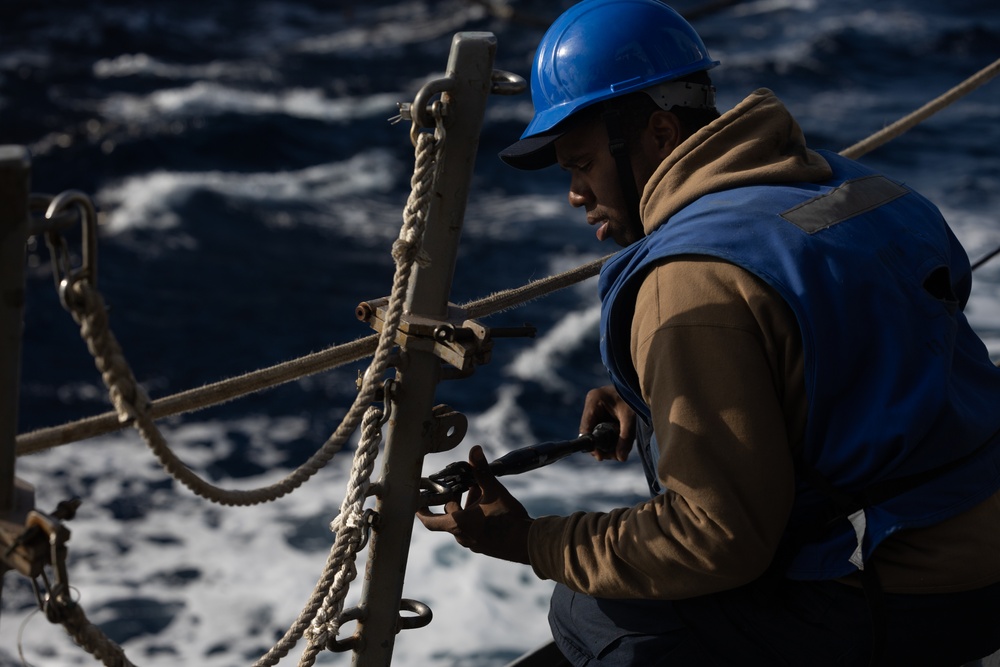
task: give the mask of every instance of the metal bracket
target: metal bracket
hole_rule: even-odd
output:
[[[444,404],[439,404],[432,409],[433,431],[427,453],[434,453],[448,451],[458,446],[466,435],[468,427],[468,421],[465,415]]]
[[[69,590],[68,573],[66,569],[66,544],[70,537],[70,530],[62,523],[72,518],[80,504],[79,498],[59,503],[56,510],[49,514],[36,510],[29,511],[23,526],[0,520],[0,547],[4,564],[33,580],[43,575],[45,566],[51,566],[55,574],[55,582],[48,593],[55,598],[68,595]]]

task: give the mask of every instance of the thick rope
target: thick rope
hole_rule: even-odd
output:
[[[331,526],[336,535],[327,567],[317,587],[317,591],[327,591],[306,632],[308,645],[300,659],[299,667],[308,667],[313,664],[317,655],[326,648],[329,640],[337,637],[340,625],[340,618],[351,582],[356,578],[357,572],[355,561],[365,539],[364,503],[366,499],[370,478],[378,452],[378,447],[382,437],[380,420],[382,415],[376,410],[371,410],[373,418],[364,422],[362,443],[355,458],[351,479],[364,479],[364,484],[352,484],[344,498],[340,513]]]
[[[336,636],[336,630],[330,635],[322,635],[323,644],[307,634],[312,632],[314,623],[338,622],[349,583],[356,577],[356,569],[353,564],[362,542],[363,513],[358,514],[367,494],[368,482],[356,485],[353,492],[349,492],[342,504],[340,513],[331,526],[336,533],[335,541],[320,577],[308,601],[296,620],[273,648],[255,663],[253,667],[271,667],[279,662],[295,645],[305,633],[310,641],[300,658],[300,664],[310,664],[324,647],[328,636]],[[357,474],[367,480],[371,474],[381,436],[380,431],[371,438],[374,443],[374,453],[366,446],[360,446],[355,455],[352,471],[352,480]],[[369,441],[368,431],[373,421],[377,430],[382,413],[372,407],[365,416],[363,444]],[[326,611],[327,600],[334,590],[339,594],[339,607],[331,606],[330,610]]]
[[[107,325],[107,313],[101,296],[84,280],[72,284],[69,290],[72,296],[68,299],[73,317],[80,325],[80,332],[93,356],[97,367],[108,390],[120,422],[134,425],[160,463],[169,474],[197,495],[223,505],[246,506],[274,500],[288,494],[321,469],[343,445],[356,426],[365,407],[360,401],[366,398],[369,404],[374,397],[374,387],[360,393],[337,431],[309,460],[276,484],[253,490],[226,490],[211,484],[196,475],[171,450],[149,413],[149,402],[124,359],[119,345]]]
[[[861,157],[891,140],[899,136],[963,96],[974,90],[1000,74],[1000,58],[961,83],[915,111],[867,138],[840,152],[842,156],[854,159]]]
[[[47,611],[54,614],[58,622],[62,624],[68,633],[76,643],[99,660],[107,667],[135,667],[133,663],[129,661],[121,647],[109,638],[98,628],[91,623],[78,604],[72,603],[64,605],[60,605],[57,610],[50,607]]]
[[[360,545],[358,530],[361,522],[358,516],[367,494],[368,482],[381,437],[380,425],[372,416],[356,454],[346,496],[334,528],[338,532],[325,568],[309,600],[297,619],[278,643],[264,656],[255,663],[254,667],[272,667],[286,655],[309,628],[308,645],[300,659],[300,665],[311,665],[330,637],[335,637],[348,585],[356,575],[353,562]],[[376,356],[384,356],[382,369],[375,378],[382,376],[401,319],[412,266],[422,256],[421,243],[426,223],[432,189],[443,144],[427,132],[417,135],[415,168],[411,181],[411,193],[404,211],[404,224],[392,249],[397,268]],[[365,378],[365,384],[371,384],[372,374]]]

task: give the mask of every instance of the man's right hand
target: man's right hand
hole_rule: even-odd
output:
[[[612,384],[590,390],[586,397],[579,428],[579,433],[591,433],[600,422],[615,421],[619,426],[619,438],[613,452],[595,450],[590,453],[599,461],[609,459],[625,462],[633,446],[635,434],[635,413],[620,397]]]

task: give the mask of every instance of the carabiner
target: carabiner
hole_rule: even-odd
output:
[[[53,274],[61,301],[66,308],[71,310],[68,303],[68,296],[71,286],[79,280],[87,280],[92,288],[97,286],[97,216],[95,207],[89,197],[80,191],[70,190],[61,193],[52,199],[48,206],[44,216],[47,221],[56,217],[70,207],[75,205],[79,210],[82,229],[82,255],[80,268],[72,269],[65,241],[57,232],[50,230],[46,235],[49,246],[53,254]]]

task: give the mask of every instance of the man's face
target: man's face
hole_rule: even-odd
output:
[[[587,223],[597,227],[596,236],[602,242],[609,238],[624,247],[642,238],[644,234],[641,224],[630,216],[620,184],[615,160],[610,153],[607,132],[603,122],[597,120],[579,125],[560,137],[554,144],[559,166],[569,173],[571,179],[568,196],[569,204],[574,207],[584,207],[587,215]],[[633,157],[633,168],[638,182],[636,187],[641,190],[652,171],[642,164],[638,165]]]

